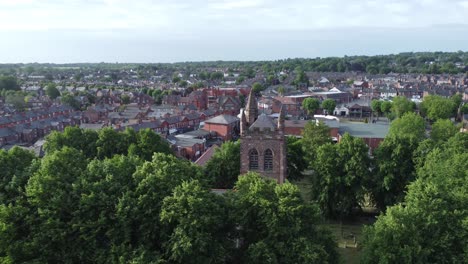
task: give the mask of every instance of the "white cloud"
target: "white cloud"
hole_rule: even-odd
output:
[[[270,0],[240,0],[206,1],[160,0],[156,1],[146,0],[70,0],[66,1],[52,0],[0,0],[0,30],[22,30],[77,29],[98,30],[109,29],[146,29],[173,32],[183,32],[188,30],[205,31],[225,29],[233,30],[264,29],[274,30],[279,29],[295,30],[325,28],[362,27],[422,27],[434,24],[467,24],[468,8],[468,1],[439,1],[429,0],[397,1],[375,0],[364,1],[342,0],[292,0],[288,1]]]

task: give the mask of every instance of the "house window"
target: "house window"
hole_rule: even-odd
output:
[[[258,153],[256,149],[251,149],[249,152],[249,170],[258,170]]]
[[[269,149],[267,149],[264,154],[264,169],[265,171],[269,171],[273,170],[273,154],[271,150]]]

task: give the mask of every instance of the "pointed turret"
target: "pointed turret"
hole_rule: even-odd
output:
[[[240,133],[242,137],[247,129],[247,123],[245,113],[246,112],[242,109],[241,115],[240,128]]]
[[[278,121],[277,127],[278,125],[278,130],[283,131],[284,131],[284,123],[285,117],[284,108],[282,105],[280,111]]]
[[[258,114],[257,104],[256,99],[252,88],[250,91],[249,97],[245,108],[246,115],[246,119],[248,126],[249,126],[254,123],[257,118]]]

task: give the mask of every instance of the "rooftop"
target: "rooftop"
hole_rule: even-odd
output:
[[[389,124],[385,124],[357,123],[340,123],[339,132],[342,135],[347,132],[352,136],[362,138],[385,138],[389,131]]]
[[[261,114],[257,119],[249,128],[249,130],[253,130],[255,128],[259,128],[262,130],[266,128],[268,128],[272,131],[274,131],[276,129],[277,125],[273,122],[272,118],[271,118],[264,114]]]
[[[226,115],[221,115],[217,116],[208,120],[204,121],[206,123],[223,124],[231,124],[239,121],[239,118],[235,117],[236,116]]]

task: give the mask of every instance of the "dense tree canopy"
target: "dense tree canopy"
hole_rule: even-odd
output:
[[[389,131],[389,136],[406,137],[413,138],[417,140],[421,140],[425,138],[426,134],[425,125],[424,119],[420,116],[413,112],[407,112],[402,117],[398,118],[392,122]]]
[[[16,77],[9,75],[11,76],[6,76],[0,75],[0,90],[4,89],[5,90],[19,90],[20,88]]]
[[[92,130],[82,129],[75,127],[66,127],[63,133],[54,131],[46,137],[45,152],[52,152],[60,149],[66,146],[80,150],[87,158],[93,158],[97,157],[101,159],[112,157],[114,155],[124,155],[128,154],[137,156],[145,160],[151,160],[153,153],[165,153],[170,154],[172,151],[167,143],[156,133],[148,129],[144,129],[136,132],[132,129],[127,129],[123,132],[119,132],[109,127],[102,129],[97,132]]]
[[[207,176],[213,183],[214,188],[228,189],[232,188],[237,180],[237,178],[240,174],[240,142],[226,142],[220,147],[216,149],[214,154],[210,160],[206,163],[205,168],[205,172]]]
[[[304,203],[297,187],[289,183],[278,185],[272,180],[261,177],[254,173],[248,173],[240,178],[230,198],[233,208],[232,218],[238,232],[233,237],[240,239],[240,247],[236,249],[235,262],[262,263],[337,263],[337,256],[335,250],[335,245],[328,232],[318,225],[320,216],[317,206]]]
[[[327,143],[331,143],[331,139],[330,134],[329,127],[322,122],[317,122],[311,121],[306,124],[303,133],[302,145],[305,154],[306,162],[310,164],[314,161],[318,147]]]
[[[328,143],[317,148],[317,155],[313,165],[314,171],[311,194],[313,200],[317,201],[325,215],[332,217],[338,217],[351,215],[353,209],[359,207],[364,198],[365,191],[364,186],[369,177],[371,161],[368,155],[368,148],[361,139],[351,137],[347,132],[338,144]]]
[[[454,115],[458,106],[454,101],[454,100],[435,95],[429,95],[424,97],[424,99],[420,106],[421,113],[426,116],[430,119],[434,121],[440,119],[448,119]]]
[[[402,96],[398,96],[394,98],[393,97],[393,101],[391,105],[391,111],[394,117],[397,118],[402,117],[405,113],[412,112],[414,111],[416,107],[415,103],[407,99],[406,97]]]
[[[377,222],[365,230],[365,235],[362,263],[465,263],[468,252],[466,245],[468,238],[468,230],[466,225],[468,197],[466,190],[468,189],[468,151],[468,138],[465,134],[459,133],[446,144],[436,148],[429,154],[424,166],[418,169],[418,179],[410,184],[404,204],[400,204],[390,207],[385,214],[379,217]]]

